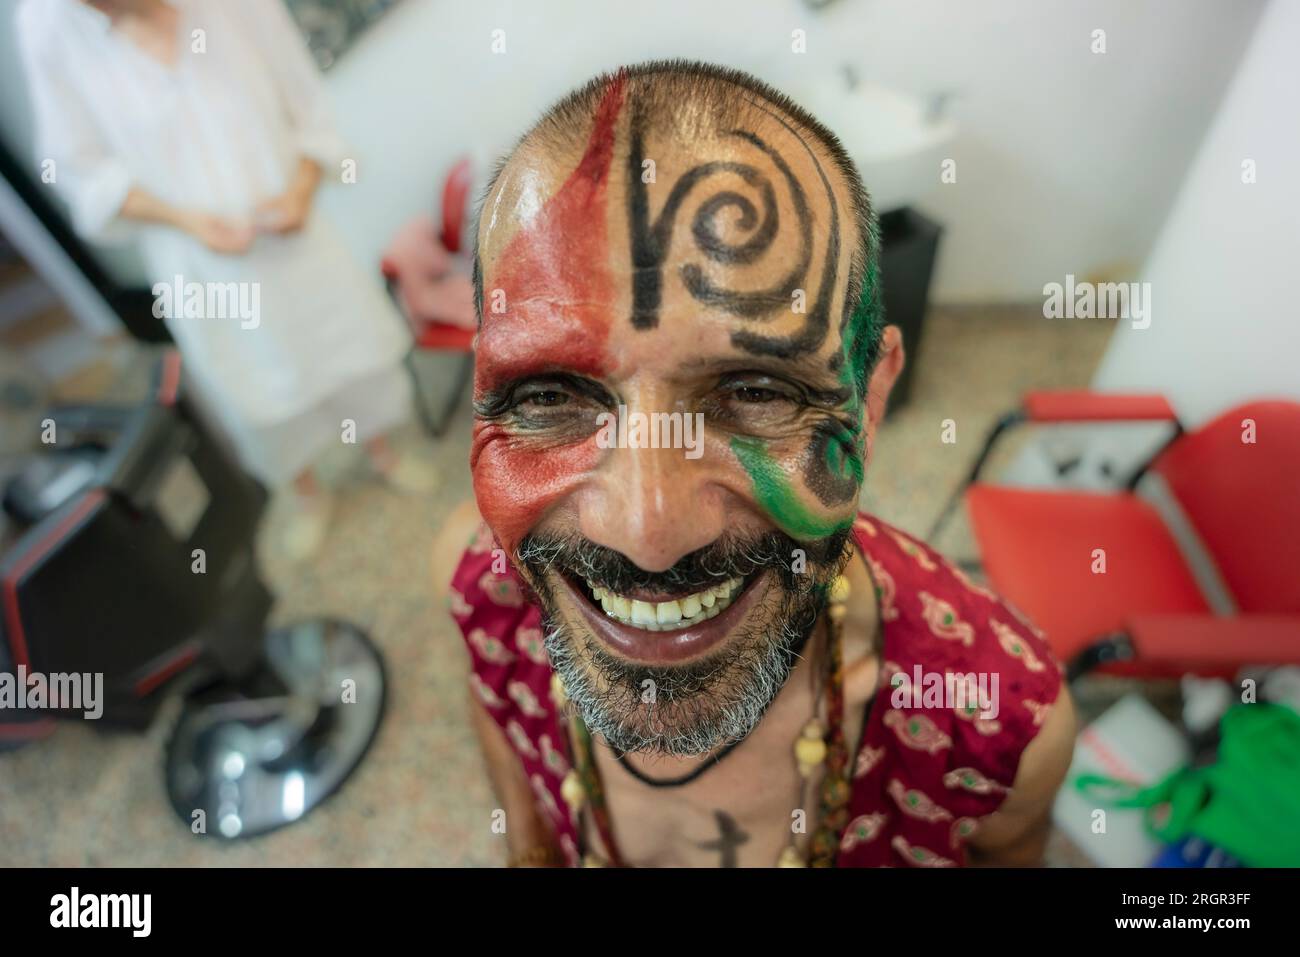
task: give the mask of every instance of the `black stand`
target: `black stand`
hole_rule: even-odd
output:
[[[908,360],[892,391],[888,409],[891,413],[908,402],[910,395],[916,362],[920,354],[930,284],[943,227],[909,207],[881,215],[879,222],[882,242],[882,273],[885,322],[901,328]]]

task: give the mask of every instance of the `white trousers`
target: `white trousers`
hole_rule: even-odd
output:
[[[272,489],[284,486],[309,467],[333,445],[353,441],[358,445],[385,434],[409,420],[413,411],[413,393],[408,370],[400,363],[384,370],[354,379],[305,411],[281,421],[263,424],[229,423],[232,439],[245,467]]]

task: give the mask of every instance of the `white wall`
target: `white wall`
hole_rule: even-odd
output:
[[[929,0],[843,0],[820,15],[793,0],[757,4],[743,0],[660,0],[650,4],[552,0],[543,3],[407,0],[342,60],[329,77],[339,116],[380,185],[347,198],[337,189],[330,206],[346,213],[358,250],[371,257],[399,221],[432,194],[432,181],[467,144],[489,153],[505,146],[549,102],[599,69],[660,55],[697,57],[746,68],[787,89],[807,84],[811,75],[852,60],[862,76],[920,95],[954,91],[953,111],[963,130],[953,147],[958,183],[937,188],[923,206],[948,226],[935,293],[941,301],[1041,299],[1043,283],[1125,262],[1135,267],[1146,255],[1253,25],[1263,0],[1225,3],[1214,0],[1093,0],[994,0],[978,3]],[[790,53],[790,33],[796,27],[808,31],[808,54]],[[1107,29],[1107,54],[1089,52],[1092,29]],[[507,55],[490,53],[490,32],[506,30]]]
[[[361,182],[330,190],[323,203],[344,225],[357,254],[373,262],[398,224],[433,203],[439,178],[457,155],[468,150],[486,159],[507,145],[549,102],[599,69],[653,57],[696,57],[742,67],[791,90],[851,60],[863,77],[923,96],[951,91],[962,132],[951,150],[959,171],[957,184],[938,187],[923,206],[947,225],[936,290],[942,301],[1040,299],[1043,283],[1145,257],[1263,0],[1095,0],[1086,4],[1061,0],[842,0],[821,14],[794,0],[657,0],[647,3],[600,0],[406,0],[368,32],[326,77],[341,125],[358,152]],[[0,119],[10,116],[20,92],[7,82],[0,94]],[[1107,29],[1108,53],[1089,53],[1090,33]],[[807,30],[808,53],[791,53],[791,30]],[[491,30],[506,30],[507,55],[491,53]]]
[[[1297,306],[1297,255],[1300,251],[1300,82],[1300,2],[1273,0],[1260,22],[1242,64],[1184,182],[1142,275],[1152,285],[1153,317],[1150,329],[1136,330],[1121,322],[1095,380],[1096,387],[1106,391],[1149,390],[1167,393],[1184,421],[1196,424],[1241,401],[1264,396],[1300,397],[1300,310]],[[1256,161],[1258,182],[1242,183],[1242,160]]]

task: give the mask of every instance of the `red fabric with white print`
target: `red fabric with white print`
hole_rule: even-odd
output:
[[[979,819],[998,809],[1015,777],[1023,751],[1043,725],[1061,688],[1061,671],[1041,635],[1014,610],[925,545],[865,513],[854,524],[855,539],[876,583],[883,638],[881,685],[866,719],[851,778],[850,821],[842,835],[838,866],[957,866],[965,863],[965,846]],[[542,643],[539,610],[528,601],[516,572],[507,563],[484,527],[462,557],[452,582],[451,610],[472,654],[471,688],[504,731],[534,789],[540,811],[553,825],[571,865],[580,863],[577,824],[561,797],[560,786],[570,767],[567,736],[550,691],[552,674]],[[895,708],[896,688],[912,682],[917,665],[924,674],[997,675],[997,715],[984,718],[976,707],[957,709],[918,698]]]

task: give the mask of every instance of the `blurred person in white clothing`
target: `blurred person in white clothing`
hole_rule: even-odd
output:
[[[156,294],[195,283],[241,290],[243,306],[255,305],[257,315],[196,315],[181,296],[159,295],[156,301],[203,400],[230,433],[246,467],[273,488],[293,484],[295,506],[283,543],[290,556],[301,560],[317,552],[328,526],[331,499],[314,476],[313,463],[332,442],[364,443],[374,468],[399,488],[426,490],[435,483],[430,465],[393,449],[384,436],[410,417],[413,395],[403,364],[411,336],[374,277],[361,267],[313,203],[320,182],[339,176],[349,158],[329,116],[320,76],[281,0],[25,0],[18,12],[18,32],[36,115],[40,158],[54,161],[54,184],[80,234],[96,242],[138,241]]]

